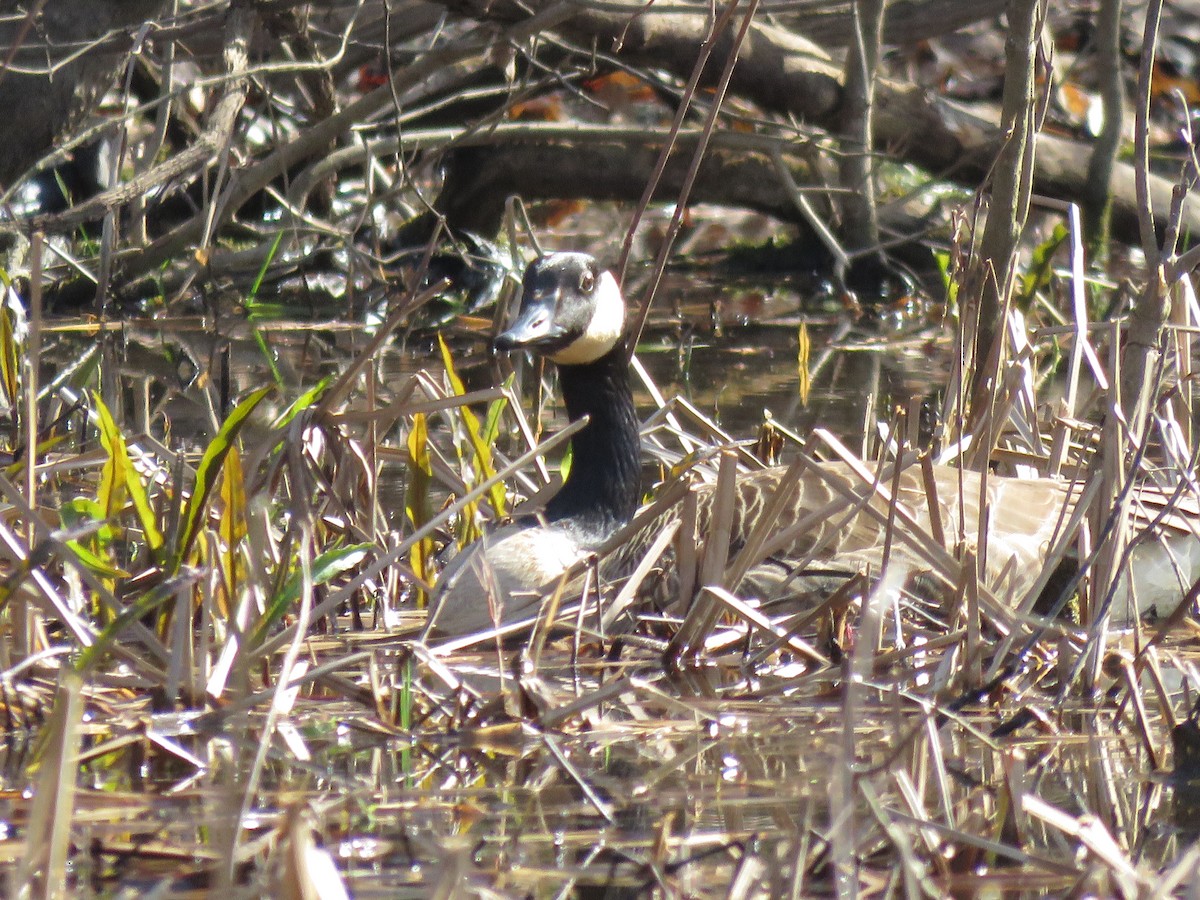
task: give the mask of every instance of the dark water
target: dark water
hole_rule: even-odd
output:
[[[942,330],[915,319],[902,326],[852,318],[821,308],[806,310],[792,288],[686,287],[677,279],[666,282],[637,352],[662,395],[685,397],[737,439],[753,438],[766,410],[782,426],[802,432],[817,423],[845,436],[861,434],[868,413],[879,415],[932,393],[945,378],[947,341]],[[128,321],[97,333],[90,323],[57,322],[46,336],[44,383],[55,376],[94,385],[97,378],[120,391],[104,398],[111,404],[128,404],[135,424],[148,425],[161,436],[169,429],[178,441],[203,441],[228,401],[278,378],[281,388],[276,404],[283,404],[324,377],[339,374],[368,345],[372,328],[339,320],[337,310],[317,311],[317,321],[283,318],[250,322],[237,313],[208,318]],[[433,332],[403,329],[375,356],[375,365],[385,390],[424,368],[439,380],[443,369]],[[477,318],[467,327],[452,325],[443,332],[453,351],[457,368],[471,389],[495,385],[508,369],[487,352],[487,322]],[[805,403],[799,395],[798,332],[804,321],[811,344],[808,365],[813,385]],[[638,409],[647,416],[655,409],[649,393],[639,391]]]

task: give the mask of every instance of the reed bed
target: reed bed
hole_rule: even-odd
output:
[[[38,464],[31,494],[23,454],[1,476],[7,632],[1,681],[6,722],[4,875],[11,897],[68,882],[80,891],[283,893],[287,896],[577,895],[807,896],[850,892],[1172,895],[1193,882],[1196,638],[1189,590],[1153,624],[1104,616],[1139,524],[1189,528],[1196,504],[1187,362],[1194,302],[1168,333],[1168,351],[1132,420],[1123,422],[1097,384],[1117,381],[1118,331],[1082,321],[1036,329],[1000,367],[987,417],[972,435],[956,431],[962,392],[946,391],[940,430],[917,448],[903,411],[873,416],[859,435],[816,429],[803,441],[774,422],[759,442],[739,442],[688,401],[647,402],[643,441],[659,484],[635,523],[548,593],[539,622],[515,635],[492,631],[440,643],[420,638],[430,593],[447,555],[543,492],[571,433],[554,428],[553,386],[535,366],[469,371],[487,323],[465,344],[433,342],[422,366],[396,376],[393,343],[437,293],[437,286],[399,296],[373,333],[333,335],[337,353],[297,331],[292,338],[328,376],[300,390],[252,389],[231,378],[229,405],[187,410],[209,424],[210,439],[176,450],[153,436],[188,392],[129,397],[119,411],[80,391],[89,358],[112,348],[71,339],[69,322],[0,329],[3,359],[18,360],[34,340],[71,361],[40,388]],[[901,471],[936,458],[978,466],[984,446],[995,472],[1062,477],[1083,498],[1048,555],[1043,583],[1068,552],[1086,562],[1048,610],[981,577],[976,548],[954,545],[952,522],[922,532],[894,497]],[[860,509],[875,510],[885,542],[883,570],[861,571],[813,548],[788,602],[760,605],[743,577],[785,540]],[[764,447],[791,467],[743,547],[728,545],[734,480],[761,466]],[[782,521],[791,488],[821,458],[843,461],[859,483],[811,516]],[[669,508],[683,508],[672,529],[645,542],[628,581],[605,581],[602,561]],[[667,594],[650,590],[664,553],[680,568]],[[1072,361],[1050,407],[1045,377],[1064,351]],[[696,520],[696,484],[715,483],[711,521]],[[894,544],[922,558],[921,574],[889,556]],[[11,368],[9,400],[19,397],[21,372]]]

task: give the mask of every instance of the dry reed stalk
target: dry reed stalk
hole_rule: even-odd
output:
[[[532,672],[536,673],[546,641],[552,629],[558,621],[564,595],[570,580],[568,571],[558,578],[544,598],[536,617],[525,652],[530,662]],[[586,608],[586,598],[589,592],[586,582],[579,593],[578,616],[582,618]],[[579,634],[581,623],[575,627],[575,635]],[[589,566],[588,573],[593,570]]]
[[[926,497],[926,506],[930,513],[930,531],[932,539],[937,546],[949,551],[946,534],[940,511],[942,507],[939,498],[939,494],[934,473],[932,455],[925,453],[920,455],[918,461],[921,467],[921,475]]]
[[[317,829],[317,817],[302,804],[293,804],[286,812],[280,825],[280,846],[274,854],[278,868],[275,887],[286,898],[320,898],[324,900],[349,900],[350,895],[331,855],[326,849],[317,845],[314,835]]]
[[[562,728],[566,723],[583,720],[584,714],[598,709],[602,706],[619,700],[626,705],[630,699],[622,696],[633,691],[640,687],[637,680],[627,675],[621,675],[596,690],[586,694],[571,702],[553,707],[544,711],[540,717],[540,722],[543,727],[549,729]]]
[[[562,770],[567,773],[577,786],[584,797],[595,810],[611,824],[615,823],[615,816],[613,806],[600,797],[562,751],[556,739],[552,734],[544,733],[541,738]]]
[[[46,748],[36,776],[37,789],[26,830],[25,848],[14,876],[19,892],[51,898],[67,896],[67,863],[77,784],[74,776],[80,746],[83,711],[83,679],[72,667],[61,670],[50,720],[46,727]]]
[[[645,579],[660,562],[678,533],[682,533],[682,521],[674,521],[669,523],[652,539],[641,558],[614,598],[602,610],[600,621],[602,634],[608,632],[621,615],[635,604],[640,587]],[[681,549],[689,546],[689,542],[685,539],[677,542]],[[694,494],[689,491],[685,496],[685,503],[688,497],[693,498],[693,514],[694,510]],[[684,556],[681,551],[677,557]]]
[[[915,896],[925,893],[936,892],[936,888],[929,879],[928,869],[924,862],[917,858],[913,841],[907,829],[894,819],[892,811],[884,808],[880,795],[868,781],[860,782],[859,789],[865,804],[885,833],[898,858],[901,881],[898,886],[903,890],[906,896]],[[860,856],[863,851],[858,849]]]
[[[1152,880],[1147,873],[1136,868],[1099,819],[1092,817],[1073,817],[1032,794],[1026,794],[1023,799],[1023,810],[1049,827],[1077,840],[1105,865],[1107,873],[1116,882],[1115,889],[1127,896],[1135,895],[1149,886]]]
[[[519,399],[519,395],[514,389],[504,388],[504,394],[508,400],[508,407],[513,415],[521,438],[527,448],[532,448],[537,445],[538,441],[534,430],[531,426]],[[534,464],[541,484],[546,485],[552,480],[544,456],[539,456],[535,458]],[[529,482],[531,488],[535,482]]]
[[[669,411],[677,411],[680,420],[699,432],[691,435],[690,441],[683,445],[691,448],[685,451],[709,458],[717,456],[717,450],[727,450],[736,454],[740,463],[751,470],[764,467],[762,462],[755,457],[749,448],[751,441],[739,442],[683,397],[674,397],[657,416],[653,415],[647,419],[646,425],[648,429],[657,421],[657,417],[665,417]],[[681,443],[686,432],[681,432],[679,436]],[[672,460],[672,464],[678,463],[677,459]]]
[[[1174,896],[1189,883],[1193,884],[1197,873],[1200,869],[1200,846],[1193,844],[1180,854],[1166,870],[1160,873],[1154,884],[1154,888],[1158,896]]]
[[[896,503],[889,490],[879,482],[878,478],[834,436],[828,431],[819,428],[814,430],[814,436],[830,447],[839,458],[849,466],[865,487],[884,502],[886,511],[880,511],[864,501],[869,500],[870,494],[863,498],[864,504],[861,509],[861,514],[866,514],[882,526],[886,526],[888,518],[893,515],[903,527],[895,532],[896,536],[925,563],[930,565],[931,570],[951,586],[955,583],[958,567],[953,557],[938,545],[900,504]],[[821,472],[820,466],[815,460],[807,459],[810,471]],[[844,489],[833,479],[828,479],[830,486],[845,496]],[[904,466],[912,463],[914,459],[910,454],[908,459],[900,461],[897,466]]]
[[[1171,326],[1168,332],[1173,347],[1174,369],[1181,376],[1174,390],[1169,396],[1171,403],[1175,410],[1174,421],[1180,425],[1182,445],[1186,447],[1196,447],[1192,414],[1196,409],[1195,398],[1196,394],[1193,380],[1185,375],[1194,371],[1193,364],[1192,343],[1189,337],[1189,329],[1200,323],[1194,320],[1200,305],[1192,280],[1187,277],[1180,277],[1176,283],[1176,289],[1182,296],[1183,302],[1173,302],[1171,309]]]
[[[1135,659],[1135,672],[1149,679],[1154,695],[1158,714],[1161,718],[1165,729],[1169,732],[1173,731],[1179,723],[1165,683],[1159,660],[1159,655],[1153,646],[1147,646],[1140,649]]]
[[[729,451],[723,451],[711,508],[709,533],[704,536],[698,582],[701,588],[711,585],[720,585],[727,561],[737,499],[736,486],[736,455]],[[700,592],[693,598],[682,623],[672,638],[667,652],[669,657],[676,659],[697,653],[710,635],[718,614],[717,602]]]
[[[1013,748],[1002,753],[1004,776],[1004,785],[1007,796],[1006,800],[1009,805],[1008,818],[1005,824],[1006,838],[1018,846],[1026,844],[1032,831],[1031,824],[1024,805],[1024,799],[1029,793],[1030,786],[1025,755],[1019,748]]]
[[[318,417],[329,414],[334,408],[342,405],[347,398],[352,386],[362,373],[377,357],[379,350],[391,339],[393,332],[422,306],[443,293],[449,285],[447,281],[440,281],[419,292],[413,292],[393,311],[377,330],[368,343],[325,392],[315,411]],[[432,253],[432,243],[426,251]]]
[[[1121,672],[1124,678],[1128,697],[1133,708],[1137,733],[1146,751],[1152,768],[1156,769],[1160,767],[1159,756],[1155,749],[1151,728],[1135,667],[1132,658],[1122,654],[1120,660]]]
[[[903,461],[904,453],[902,448],[897,447],[892,464],[892,476],[890,494],[892,501],[888,505],[886,520],[883,529],[883,541],[880,557],[880,573],[881,577],[886,571],[891,561],[891,554],[895,532],[896,512],[899,507],[901,476],[905,467]],[[878,478],[881,482],[884,475],[884,464],[882,458],[879,465]],[[940,518],[940,513],[931,510],[929,518]]]
[[[808,630],[814,623],[825,621],[849,609],[853,600],[865,594],[866,578],[862,573],[846,571],[846,580],[829,596],[811,609],[800,612],[786,618],[778,627],[788,636],[798,635]],[[749,664],[754,665],[761,665],[771,656],[782,648],[784,642],[780,637],[766,642],[749,657]]]
[[[696,489],[689,489],[684,496],[681,506],[677,561],[678,575],[678,584],[677,595],[674,599],[674,609],[681,616],[685,614],[689,608],[696,589],[699,568],[698,549],[700,545],[698,530],[698,495]]]
[[[966,629],[959,629],[942,634],[922,634],[920,644],[888,650],[881,650],[875,657],[875,669],[881,672],[897,668],[906,671],[915,671],[920,657],[932,657],[935,651],[963,646],[966,635]]]
[[[982,653],[984,645],[981,633],[982,622],[979,602],[980,572],[979,563],[974,554],[968,550],[963,555],[962,569],[965,592],[965,623],[966,638],[963,652],[965,657],[964,676],[967,684],[974,687],[982,685]]]
[[[38,230],[31,236],[30,257],[30,280],[27,347],[21,374],[23,395],[21,415],[24,432],[25,482],[25,501],[29,510],[37,510],[37,487],[39,418],[38,399],[40,377],[42,328],[42,255],[44,235]],[[13,630],[12,652],[18,660],[26,658],[36,647],[33,636],[36,625],[32,618],[34,611],[24,593],[16,597],[10,608]],[[32,548],[38,519],[33,516],[25,520],[25,546]]]
[[[801,657],[818,666],[830,666],[830,660],[809,644],[777,625],[753,607],[722,587],[715,585],[706,585],[703,589],[725,607],[726,611],[744,622],[752,629],[760,630],[765,635],[776,640],[796,653]]]
[[[348,408],[329,415],[332,421],[353,425],[372,424],[387,432],[401,419],[418,414],[428,414],[471,405],[484,404],[503,397],[511,401],[515,399],[512,394],[500,387],[483,388],[460,395],[450,394],[426,373],[422,372],[409,378],[396,396],[385,406],[368,413],[358,412]],[[426,400],[413,400],[412,396],[418,388],[428,396]],[[513,410],[519,409],[519,404],[513,404]]]
[[[734,559],[729,562],[722,583],[735,591],[753,567],[761,563],[768,555],[763,551],[773,532],[777,531],[780,518],[794,498],[805,464],[800,460],[790,466],[779,480]]]
[[[855,649],[846,666],[842,694],[841,758],[834,767],[830,784],[830,840],[834,870],[834,884],[841,890],[854,890],[855,861],[858,857],[860,836],[859,814],[856,810],[856,793],[863,791],[864,783],[858,779],[854,763],[856,758],[857,726],[868,691],[873,667],[873,657],[878,647],[884,608],[896,602],[906,573],[903,566],[895,565],[874,586],[863,603]]]
[[[214,724],[226,721],[255,709],[275,702],[277,697],[284,696],[281,707],[290,709],[296,701],[295,691],[314,684],[339,685],[342,693],[361,699],[362,693],[330,676],[337,671],[356,669],[373,658],[369,652],[361,651],[356,653],[349,653],[311,668],[305,660],[296,664],[290,678],[285,682],[277,681],[275,685],[234,698],[228,699],[218,712],[211,714],[210,719]]]
[[[1023,444],[1040,458],[1045,454],[1036,410],[1037,402],[1031,362],[1033,348],[1028,341],[1024,316],[1006,306],[1003,322],[1005,335],[1003,358],[997,363],[995,373],[980,383],[981,392],[974,400],[983,404],[982,408],[974,413],[976,417],[964,455],[966,468],[982,472],[987,469],[997,450],[1003,448],[1002,438],[1013,428]]]

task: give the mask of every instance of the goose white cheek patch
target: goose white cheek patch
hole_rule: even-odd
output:
[[[606,271],[599,276],[599,283],[595,290],[596,302],[593,314],[584,333],[571,344],[549,357],[554,363],[562,365],[576,365],[594,362],[610,351],[623,334],[625,322],[625,303],[620,290],[612,274]]]

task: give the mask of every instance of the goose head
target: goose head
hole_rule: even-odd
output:
[[[624,335],[626,308],[620,289],[611,273],[600,268],[596,260],[585,253],[561,252],[544,256],[529,264],[524,275],[519,311],[514,323],[495,339],[495,348],[503,353],[525,348],[544,356],[560,366],[584,365],[597,362],[614,349]]]

